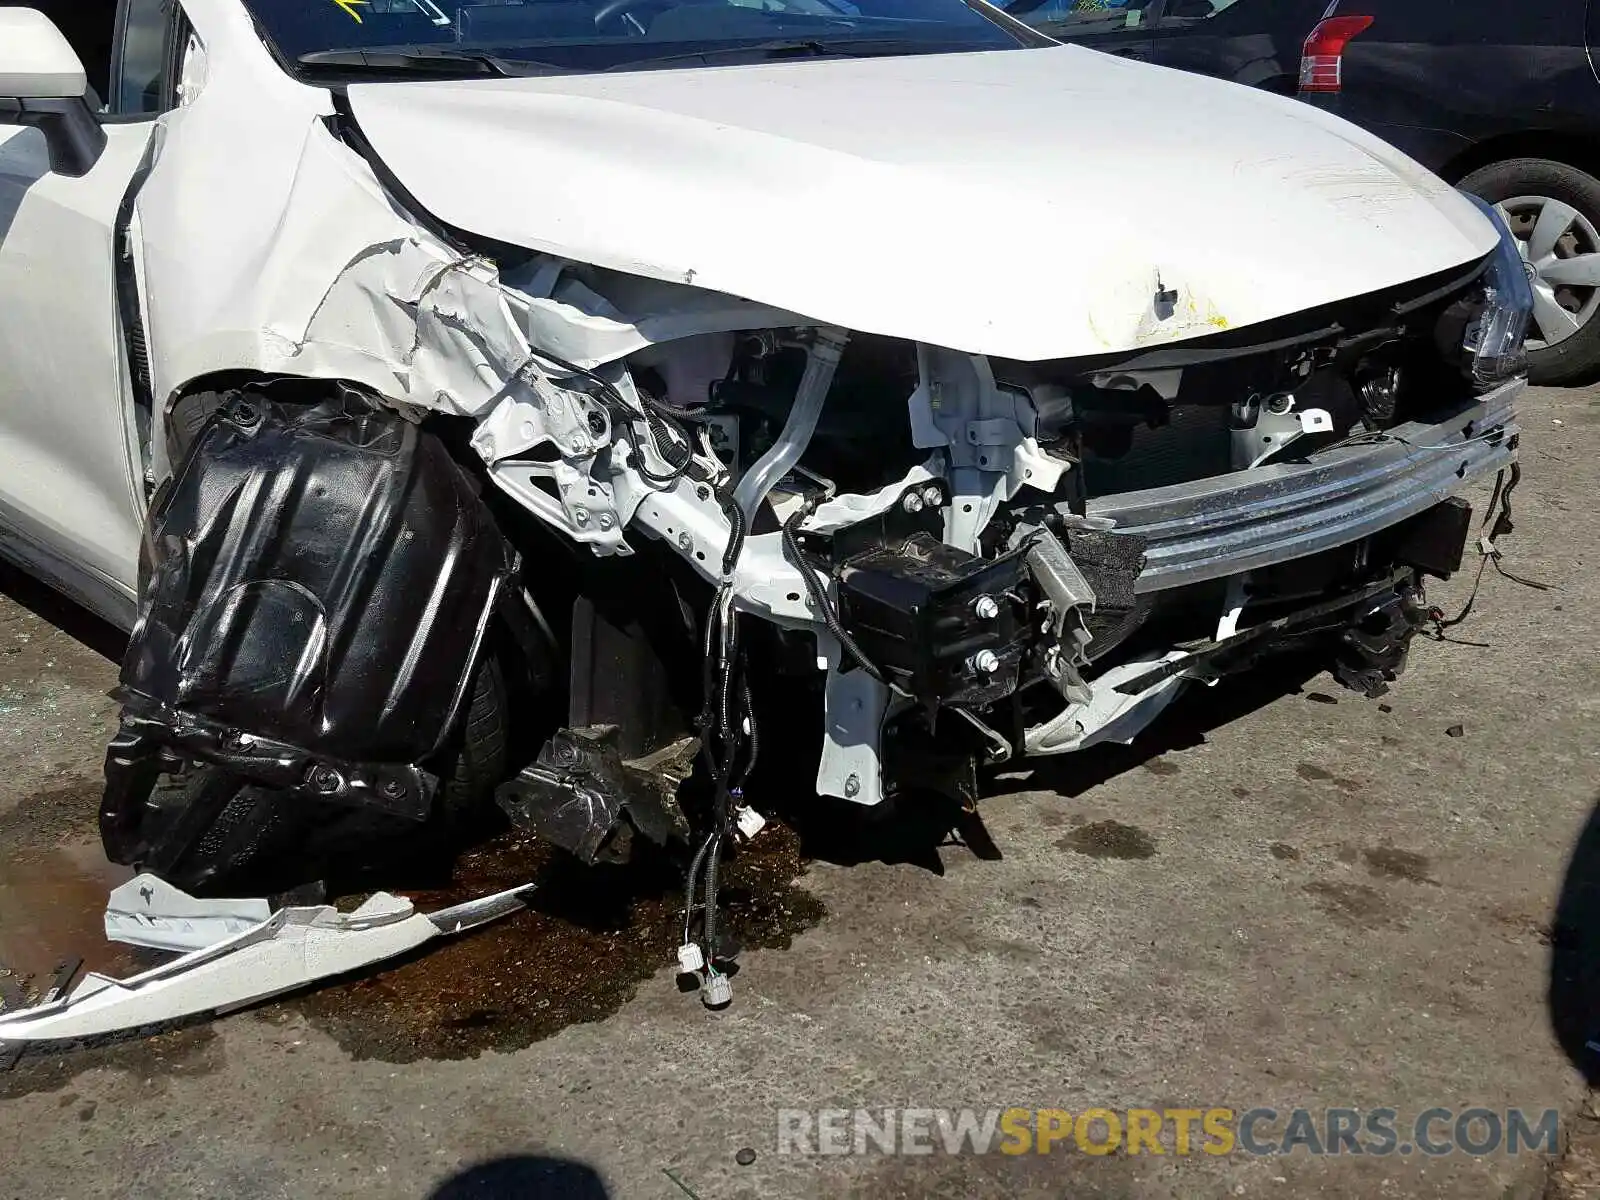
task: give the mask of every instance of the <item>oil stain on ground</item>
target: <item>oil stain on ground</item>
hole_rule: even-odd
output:
[[[1411,882],[1439,886],[1437,881],[1429,876],[1430,861],[1426,856],[1392,847],[1384,846],[1362,852],[1370,875],[1375,877],[1403,879]]]
[[[406,892],[423,912],[535,880],[529,910],[456,940],[442,942],[380,974],[305,994],[276,1011],[301,1013],[355,1058],[401,1063],[519,1049],[573,1024],[603,1019],[632,998],[638,985],[667,965],[681,940],[682,898],[680,875],[668,866],[584,867],[561,852],[507,833],[461,856],[449,888]],[[795,934],[817,924],[825,914],[823,904],[794,883],[804,868],[797,835],[775,824],[723,866],[724,924],[744,948],[787,948]]]
[[[107,892],[133,873],[106,862],[94,830],[102,784],[100,780],[83,779],[30,796],[0,817],[0,1011],[36,1002],[62,963],[82,959],[82,968],[122,978],[153,965],[161,956],[107,941],[103,923]],[[25,1053],[10,1070],[0,1071],[0,1099],[58,1090],[79,1074],[94,1069],[122,1070],[149,1082],[158,1091],[167,1077],[208,1074],[223,1065],[221,1043],[208,1026],[193,1025],[154,1033],[146,1031]]]
[[[1296,774],[1302,779],[1312,782],[1327,782],[1344,791],[1358,791],[1362,786],[1359,781],[1341,777],[1313,764],[1301,763],[1296,766]]]
[[[94,831],[102,783],[87,780],[31,796],[0,819],[0,973],[9,984],[41,991],[62,962],[82,958],[86,969],[121,975],[138,961],[129,949],[105,940],[103,917],[108,891],[133,875],[129,869],[108,864]]]
[[[1081,826],[1056,842],[1057,848],[1098,858],[1147,859],[1156,855],[1156,843],[1153,837],[1141,829],[1112,820],[1106,820]]]
[[[1340,923],[1363,929],[1374,929],[1393,923],[1399,916],[1394,905],[1375,889],[1365,885],[1325,881],[1316,881],[1306,885],[1304,890],[1311,895],[1321,909]]]

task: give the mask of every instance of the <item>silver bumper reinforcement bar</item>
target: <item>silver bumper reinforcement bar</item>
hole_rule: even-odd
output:
[[[1466,482],[1509,464],[1515,456],[1515,403],[1526,383],[1516,379],[1483,395],[1446,418],[1433,423],[1410,423],[1315,453],[1301,463],[1273,464],[1186,483],[1090,500],[1088,516],[1113,519],[1117,531],[1147,537],[1147,565],[1134,586],[1139,593],[1162,591],[1288,561],[1362,539],[1441,502]]]

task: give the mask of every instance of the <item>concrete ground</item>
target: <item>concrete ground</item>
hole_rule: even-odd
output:
[[[781,906],[814,926],[745,956],[734,1007],[714,1016],[674,987],[665,919],[642,931],[586,922],[588,899],[528,917],[487,961],[464,942],[375,980],[139,1042],[26,1061],[0,1078],[0,1196],[460,1197],[1099,1196],[1586,1196],[1597,1174],[1581,1159],[1443,1156],[1082,1155],[795,1156],[778,1154],[778,1110],[899,1106],[1002,1108],[1397,1108],[1403,1122],[1426,1108],[1557,1109],[1579,1144],[1594,1133],[1583,1115],[1595,954],[1584,903],[1600,868],[1597,666],[1600,541],[1600,391],[1533,392],[1506,567],[1553,588],[1538,592],[1488,572],[1473,615],[1446,644],[1418,641],[1411,669],[1382,704],[1282,670],[1194,694],[1141,742],[1001,778],[982,810],[1001,860],[951,844],[914,862],[813,863]],[[37,975],[67,951],[108,959],[93,930],[108,879],[92,840],[100,758],[113,721],[114,664],[25,606],[0,600],[0,962]],[[516,990],[519,971],[550,960],[544,937],[565,956],[547,995],[473,1007],[408,1044],[406,1013],[450,1004],[456,986]],[[585,992],[586,966],[642,948],[656,973],[611,997]],[[1430,594],[1450,612],[1467,600],[1471,570]],[[60,607],[13,581],[15,595],[60,622]],[[115,642],[86,621],[72,629],[115,654]]]

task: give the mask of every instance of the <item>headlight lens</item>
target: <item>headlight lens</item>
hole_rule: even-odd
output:
[[[1474,382],[1485,387],[1526,373],[1527,363],[1524,342],[1533,307],[1533,295],[1518,246],[1498,211],[1479,197],[1466,194],[1495,226],[1500,236],[1485,278],[1485,300],[1480,314],[1468,324],[1464,342]]]

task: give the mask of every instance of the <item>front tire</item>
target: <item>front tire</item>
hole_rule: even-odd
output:
[[[485,654],[475,674],[469,698],[441,762],[434,765],[441,775],[433,816],[427,828],[408,827],[373,813],[318,805],[248,783],[215,766],[196,762],[181,776],[162,775],[152,791],[146,809],[161,814],[156,835],[135,868],[149,871],[191,894],[255,894],[284,892],[319,882],[345,868],[361,869],[364,852],[404,854],[420,834],[430,846],[444,846],[494,813],[493,790],[508,772],[509,713],[503,667],[496,654]]]
[[[1497,206],[1519,243],[1534,284],[1535,310],[1528,345],[1531,381],[1546,385],[1565,385],[1586,381],[1600,373],[1600,179],[1567,164],[1541,158],[1516,158],[1484,166],[1461,179],[1459,187]]]

